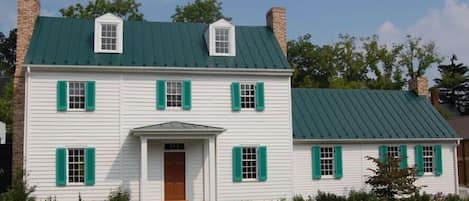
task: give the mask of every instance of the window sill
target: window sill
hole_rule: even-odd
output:
[[[86,186],[85,183],[67,183],[66,186],[73,186],[71,187],[76,186]]]
[[[321,181],[322,179],[329,180],[336,180],[335,176],[331,175],[322,175],[321,177]]]
[[[242,183],[256,183],[259,181],[256,179],[244,179],[243,178]]]
[[[67,109],[67,112],[86,112],[86,109]]]

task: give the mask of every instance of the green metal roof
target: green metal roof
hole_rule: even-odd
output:
[[[94,53],[94,20],[74,19],[51,17],[38,17],[28,52],[24,64],[71,65],[118,66],[143,66],[176,67],[225,68],[285,69],[290,69],[290,66],[271,30],[265,26],[236,26],[236,57],[209,56],[204,37],[204,33],[209,26],[205,24],[197,24],[141,21],[124,21],[123,31],[124,29],[123,54]]]
[[[293,133],[294,139],[332,139],[336,140],[359,139],[406,139],[417,138],[415,139],[434,138],[440,139],[447,138],[458,138],[458,136],[443,117],[435,110],[426,97],[417,96],[414,92],[406,91],[371,90],[352,90],[330,89],[302,89],[296,88],[292,90],[292,101]]]
[[[134,131],[143,131],[154,130],[152,131],[163,130],[167,131],[170,130],[179,130],[177,131],[184,130],[206,130],[223,131],[224,129],[222,128],[204,125],[190,123],[175,121],[172,121],[168,122],[158,124],[150,125],[149,125],[132,129]]]

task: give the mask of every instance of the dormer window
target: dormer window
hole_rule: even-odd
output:
[[[117,24],[101,24],[101,49],[104,50],[116,51],[117,49]]]
[[[206,38],[210,56],[236,56],[235,37],[235,26],[230,23],[231,22],[221,19],[209,25],[209,28],[206,33]]]
[[[229,44],[230,46],[229,39],[229,29],[225,28],[215,28],[215,52],[221,54],[228,54],[229,52]]]
[[[95,32],[94,49],[95,53],[123,53],[123,20],[115,15],[109,13],[95,19]]]

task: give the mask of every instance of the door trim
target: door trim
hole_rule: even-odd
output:
[[[185,172],[184,176],[185,180],[185,196],[186,200],[188,200],[187,183],[187,156],[186,152],[187,144],[186,142],[176,141],[170,140],[172,141],[163,141],[160,143],[161,151],[161,176],[162,180],[161,189],[161,200],[164,201],[165,201],[165,171],[164,166],[165,168],[165,163],[164,156],[166,152],[184,152],[185,156]],[[183,143],[184,145],[184,150],[166,150],[164,149],[164,145],[170,143]]]

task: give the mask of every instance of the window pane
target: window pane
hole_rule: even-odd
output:
[[[181,93],[182,87],[182,83],[181,81],[177,81],[171,80],[173,81],[167,81],[166,85],[167,97],[167,106],[170,107],[181,107],[182,99],[182,91]]]
[[[82,82],[73,81],[69,82],[69,109],[85,109],[84,105],[85,101],[85,83],[83,82]]]
[[[68,177],[69,183],[83,183],[84,181],[84,164],[85,166],[84,159],[84,149],[80,148],[74,148],[72,149],[68,149]]]
[[[243,179],[257,179],[257,147],[243,147],[242,152],[242,171]]]

